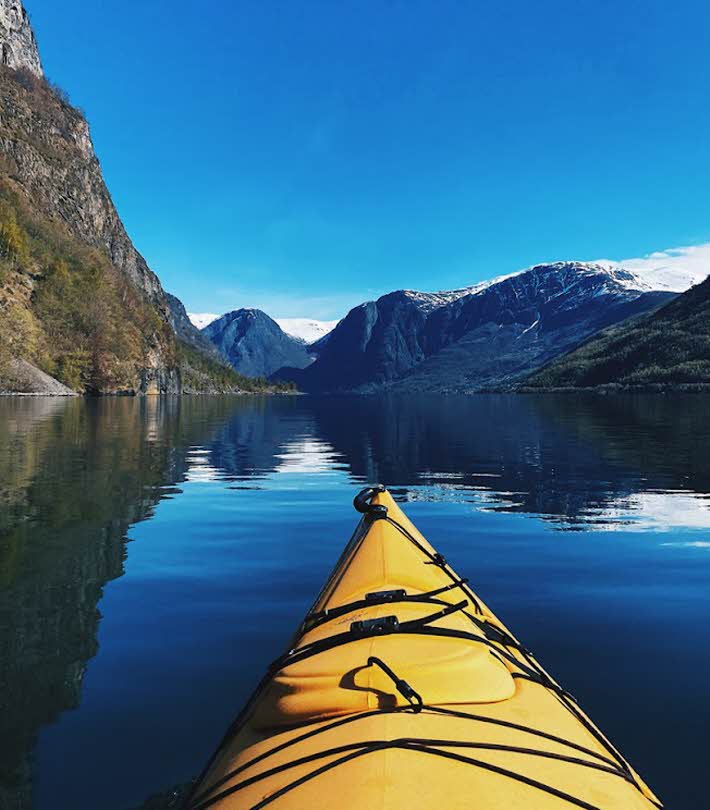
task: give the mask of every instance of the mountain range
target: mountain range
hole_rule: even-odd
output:
[[[705,382],[708,329],[703,285],[704,273],[657,265],[647,273],[633,263],[563,261],[535,266],[462,289],[439,292],[397,290],[353,308],[338,323],[301,318],[276,320],[257,309],[239,308],[221,316],[189,315],[180,300],[166,292],[128,236],[104,181],[87,122],[62,91],[46,80],[32,26],[20,0],[0,0],[0,392],[81,393],[169,393],[283,389],[285,382],[307,392],[371,392],[379,390],[469,392],[496,389],[690,383]]]
[[[247,309],[227,314],[203,330],[237,370],[295,382],[304,391],[318,392],[397,390],[413,391],[466,392],[514,387],[539,368],[575,348],[600,330],[656,310],[698,280],[698,274],[674,269],[645,272],[610,262],[558,262],[539,265],[463,289],[432,293],[401,289],[353,308],[334,328],[299,352],[298,341],[288,337],[266,314],[246,316]],[[224,331],[225,322],[238,318],[240,327],[230,334]],[[280,362],[288,356],[295,357],[297,362]]]

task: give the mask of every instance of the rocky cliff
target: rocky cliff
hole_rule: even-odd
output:
[[[62,222],[74,237],[85,244],[104,249],[114,265],[141,291],[160,307],[165,307],[164,294],[160,282],[133,245],[119,217],[103,178],[99,162],[95,153],[88,125],[82,114],[70,105],[60,91],[51,92],[42,82],[15,75],[13,82],[7,74],[2,83],[0,99],[0,148],[4,161],[4,171],[22,191],[37,212],[53,220]]]
[[[16,69],[25,69],[40,78],[43,74],[42,66],[34,33],[30,23],[29,17],[20,0],[0,0],[0,66]]]
[[[179,340],[198,351],[221,362],[222,358],[216,346],[198,329],[191,322],[184,305],[176,296],[166,293],[166,301],[168,306],[169,320],[172,328]]]
[[[19,356],[75,390],[98,392],[118,391],[167,392],[180,390],[179,370],[162,287],[134,249],[122,226],[105,185],[84,118],[62,95],[29,71],[0,68],[0,294],[2,351],[11,358],[0,356],[2,378],[7,378],[7,360]]]
[[[240,383],[187,318],[180,318],[180,308],[169,297],[128,236],[105,184],[85,117],[70,104],[65,94],[45,81],[34,36],[21,0],[0,0],[0,51],[3,55],[0,77],[0,390],[18,384],[11,371],[19,358],[78,392],[180,393],[188,376],[192,389],[214,390],[213,377],[218,380],[217,388],[239,389]]]

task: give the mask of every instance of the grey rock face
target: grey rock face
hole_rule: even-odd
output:
[[[403,376],[425,358],[424,337],[427,314],[405,291],[398,291],[384,296],[374,302],[367,302],[353,309],[327,337],[327,341],[319,349],[318,360],[296,379],[307,390],[350,390],[381,385]]]
[[[214,360],[215,354],[210,344],[180,315],[181,303],[171,305],[158,279],[133,244],[119,216],[105,183],[87,123],[82,113],[71,105],[61,92],[50,87],[44,79],[38,50],[28,16],[20,0],[0,0],[0,57],[5,68],[0,67],[0,176],[10,189],[24,199],[29,207],[44,219],[52,222],[83,244],[106,252],[114,265],[150,303],[179,338]],[[178,393],[182,388],[170,336],[158,328],[153,335],[146,336],[149,344],[144,367],[135,383],[137,391]]]
[[[0,175],[11,190],[24,198],[26,205],[47,222],[52,222],[79,242],[107,253],[113,264],[154,307],[161,318],[169,324],[168,306],[162,286],[133,245],[119,217],[106,186],[92,144],[87,123],[82,114],[49,88],[44,79],[0,70]],[[149,344],[137,390],[180,392],[180,382],[165,335],[158,330],[145,337]]]
[[[10,366],[5,376],[5,387],[8,383],[12,383],[7,391],[3,391],[3,380],[0,380],[0,393],[21,393],[31,395],[64,396],[74,396],[76,393],[32,364],[20,358],[17,358],[11,361]]]
[[[124,228],[104,181],[99,162],[95,154],[87,122],[80,112],[58,98],[53,97],[48,89],[40,87],[31,92],[24,91],[19,84],[8,79],[0,82],[0,151],[8,167],[10,176],[23,187],[33,205],[49,218],[61,220],[80,241],[106,250],[115,265],[143,292],[165,310],[164,294],[158,279],[135,248]]]
[[[177,297],[169,293],[165,293],[171,326],[177,337],[186,344],[220,361],[224,362],[219,350],[190,320],[184,305]]]
[[[0,83],[0,154],[5,160],[10,177],[20,184],[34,206],[50,218],[59,220],[83,243],[106,249],[113,263],[167,316],[167,305],[160,281],[134,246],[117,212],[103,177],[100,164],[95,152],[88,124],[83,115],[62,98],[54,96],[42,82],[43,73],[34,34],[27,14],[20,0],[0,0],[0,47],[7,46],[8,67],[28,69],[39,81],[37,87],[24,92],[20,83],[7,80]]]
[[[249,377],[269,377],[283,367],[302,369],[311,363],[311,358],[304,344],[284,333],[275,321],[263,312],[255,309],[241,309],[227,313],[203,329],[203,334],[210,339],[237,372]]]
[[[601,265],[573,262],[536,266],[516,275],[456,293],[429,294],[410,291],[398,291],[352,309],[329,336],[314,364],[293,377],[303,389],[312,391],[367,390],[392,386],[408,390],[473,391],[506,385],[575,346],[600,329],[656,307],[673,297],[672,293],[652,292],[630,273]]]
[[[43,76],[43,71],[35,36],[26,11],[21,0],[0,0],[0,65],[14,69],[24,69],[39,77]]]
[[[113,263],[152,304],[166,321],[170,322],[167,302],[160,282],[130,240],[107,189],[84,116],[44,81],[35,39],[26,11],[19,0],[0,0],[0,47],[7,67],[29,71],[29,75],[9,69],[0,74],[0,171],[36,212],[66,229],[82,243],[106,251]],[[179,379],[174,370],[166,367],[165,348],[157,339],[151,349],[141,388],[180,391]]]

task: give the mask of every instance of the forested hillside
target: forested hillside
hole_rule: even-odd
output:
[[[710,277],[656,312],[609,329],[590,340],[576,350],[553,362],[525,382],[525,387],[532,389],[569,388],[593,388],[603,386],[630,387],[666,387],[710,385]]]

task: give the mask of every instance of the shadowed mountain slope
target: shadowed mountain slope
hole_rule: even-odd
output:
[[[674,296],[672,292],[656,290],[638,275],[611,265],[564,262],[536,266],[514,275],[458,291],[431,294],[400,290],[354,308],[327,337],[316,361],[302,372],[290,372],[305,391],[369,391],[385,387],[409,390],[464,392],[508,385],[558,355],[574,347],[600,329],[661,305]]]
[[[572,352],[550,364],[525,382],[525,386],[534,389],[559,388],[592,388],[602,386],[652,387],[657,386],[710,385],[710,278],[689,290],[655,313],[607,330]]]
[[[253,377],[269,377],[284,366],[300,369],[306,367],[311,361],[306,345],[301,341],[285,333],[275,321],[259,309],[240,309],[225,314],[204,328],[201,333],[212,342],[238,373]]]

